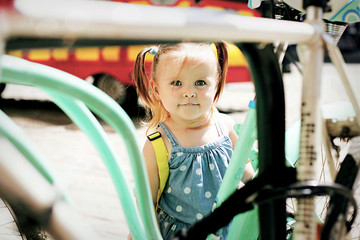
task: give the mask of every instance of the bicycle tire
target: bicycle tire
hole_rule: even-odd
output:
[[[2,216],[0,224],[0,239],[23,240],[47,240],[47,234],[43,229],[38,222],[20,213],[21,211],[15,209],[8,203],[4,199],[0,197],[0,204],[2,212],[1,216]]]
[[[280,67],[271,44],[264,46],[260,46],[257,44],[241,43],[237,45],[241,50],[247,60],[254,83],[256,92],[257,104],[257,120],[259,153],[258,157],[259,163],[259,175],[269,169],[276,169],[280,171],[286,168],[285,159],[285,102],[283,82]],[[277,199],[259,206],[259,217],[260,239],[277,240],[286,238],[286,203],[285,199]],[[270,178],[276,179],[281,178],[276,170]],[[261,71],[258,70],[261,66]]]

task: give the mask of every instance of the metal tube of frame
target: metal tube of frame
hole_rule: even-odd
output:
[[[315,176],[315,163],[317,159],[317,151],[316,146],[319,146],[321,139],[320,133],[321,131],[320,110],[319,106],[322,62],[324,58],[324,44],[321,39],[321,35],[323,31],[322,12],[322,8],[311,6],[307,8],[307,22],[314,25],[314,28],[319,30],[317,35],[312,42],[298,47],[301,51],[300,60],[304,63],[303,77],[303,81],[301,119],[300,148],[300,152],[297,169],[298,181],[305,181],[314,180]],[[305,239],[310,240],[316,238],[316,220],[314,210],[314,198],[307,198],[305,199],[299,199],[297,207],[296,223],[294,231],[294,240]]]
[[[0,29],[1,35],[7,39],[20,37],[45,38],[57,38],[69,44],[78,39],[104,39],[156,41],[211,41],[226,40],[232,42],[271,42],[279,40],[283,42],[302,42],[310,40],[315,32],[310,24],[296,22],[241,16],[232,12],[210,9],[188,8],[179,8],[148,6],[112,2],[92,1],[85,1],[23,0],[14,0],[15,11],[2,11]]]
[[[45,227],[48,232],[57,239],[98,239],[98,237],[88,226],[73,208],[68,205],[61,197],[55,186],[50,184],[44,177],[40,175],[37,171],[28,161],[4,136],[0,134],[0,149],[2,154],[0,157],[0,193],[4,198],[12,207],[26,216],[35,219]]]

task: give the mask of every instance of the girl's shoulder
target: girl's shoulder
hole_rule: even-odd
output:
[[[153,133],[158,132],[159,132],[161,137],[163,140],[168,152],[171,152],[171,148],[172,149],[170,141],[167,136],[165,132],[162,127],[158,126],[157,128],[151,130],[150,133],[151,134],[146,135],[148,136]],[[155,154],[155,152],[153,148],[153,146],[151,142],[148,137],[147,138],[144,147],[144,148],[146,147],[151,150],[149,151],[152,152]]]
[[[235,124],[235,122],[230,116],[226,114],[218,113],[219,119],[223,125],[224,127],[225,135],[229,136],[230,140],[231,139],[233,147],[234,148],[236,143],[238,139],[238,137],[236,133],[234,128]]]
[[[223,125],[225,127],[226,131],[230,131],[234,128],[235,122],[229,115],[221,113],[218,113],[218,116],[220,121]]]

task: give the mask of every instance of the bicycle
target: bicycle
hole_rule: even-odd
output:
[[[150,34],[146,27],[149,19],[141,18],[137,29],[143,31],[142,36],[128,28],[127,24],[131,24],[128,19],[122,19],[125,24],[114,24],[114,32],[119,25],[126,34],[118,37],[121,43],[125,44],[131,40],[130,38],[141,39],[138,41],[145,42],[147,37],[153,41],[178,41],[179,39],[202,40],[208,39],[219,40],[219,33],[207,32],[194,33],[193,29],[204,30],[200,27],[208,27],[216,25],[218,30],[224,34],[220,37],[233,42],[244,41],[258,42],[265,39],[268,43],[279,38],[279,36],[274,36],[265,29],[273,24],[278,25],[280,29],[270,29],[277,34],[284,34],[284,41],[288,40],[296,42],[305,42],[312,39],[316,35],[318,40],[321,36],[315,33],[315,28],[308,24],[297,24],[284,22],[280,23],[272,20],[258,19],[253,19],[249,22],[255,22],[268,23],[264,30],[260,25],[250,29],[240,24],[230,24],[230,21],[237,22],[236,20],[251,20],[230,14],[211,11],[183,10],[172,10],[166,9],[169,13],[156,8],[144,8],[138,7],[142,14],[150,17],[146,10],[172,15],[174,21],[172,27],[170,23],[165,23],[152,21],[158,24],[155,34],[153,28]],[[280,162],[279,159],[285,159],[283,151],[285,126],[284,121],[284,105],[280,70],[277,59],[273,56],[273,50],[271,46],[261,45],[262,49],[258,49],[257,45],[249,44],[239,44],[243,51],[251,57],[250,64],[270,65],[272,69],[270,73],[264,73],[254,72],[258,106],[258,117],[259,159],[259,175],[272,168],[283,170],[289,173],[289,184],[296,181],[293,171],[286,168],[284,162]],[[265,236],[269,239],[283,239],[285,235],[284,227],[286,223],[284,219],[285,213],[285,204],[283,200],[277,200],[265,205],[260,211],[261,220],[264,214],[269,217],[268,223],[274,223],[275,226],[261,226],[261,236]],[[146,196],[137,190],[137,196],[140,201],[141,214],[143,219],[147,219],[149,215],[152,220],[151,213],[145,209],[146,204]],[[132,229],[132,232],[140,234],[143,237],[156,238],[157,234],[153,231],[151,222],[145,229]],[[75,34],[73,32],[67,36],[77,37],[86,36],[91,38],[95,36],[88,33],[84,30],[80,30]],[[209,14],[211,18],[209,23],[198,21],[198,14]],[[184,19],[189,18],[188,27],[187,31],[179,32],[178,30],[182,28],[178,23],[184,23]],[[58,37],[62,34],[66,35],[67,31],[64,26],[60,26],[60,30],[53,37]],[[311,122],[306,124],[307,116],[305,113],[303,126],[312,128],[312,124],[313,119],[307,119]],[[296,188],[309,190],[311,186],[305,184],[303,185],[295,185]],[[251,33],[259,32],[265,32],[265,36],[256,36],[252,37]],[[21,34],[33,36],[32,32],[22,28],[17,28],[25,31]],[[21,43],[22,39],[13,39],[8,42],[14,44]],[[134,165],[135,173],[144,172],[140,167]],[[297,27],[303,34],[295,33],[297,32],[288,28]],[[318,73],[318,67],[308,65],[311,69]],[[117,38],[105,33],[102,38]],[[140,177],[140,182],[146,186],[146,179]],[[42,37],[49,36],[47,32],[39,32]],[[338,190],[332,190],[347,193],[342,187],[338,187]],[[132,9],[124,6],[123,14]],[[318,112],[317,109],[309,109],[309,113]],[[275,146],[267,146],[265,142],[272,142]],[[88,43],[95,44],[98,42],[84,41],[81,44]],[[283,182],[279,181],[273,184],[283,186]],[[266,214],[267,209],[276,213]],[[25,13],[29,13],[28,9],[20,9]],[[58,20],[61,13],[58,15],[52,16]],[[336,188],[329,186],[325,186],[330,190]],[[53,40],[47,43],[53,44],[57,42]],[[321,57],[321,51],[319,51],[316,56]],[[240,34],[238,29],[242,29],[245,31]],[[86,93],[79,99],[84,100]],[[106,43],[115,43],[107,39]],[[281,219],[277,223],[273,219]],[[275,76],[275,80],[271,78],[272,74]],[[269,120],[269,115],[275,118]],[[141,166],[141,156],[138,162]],[[256,181],[249,185],[256,185]],[[266,201],[259,197],[259,201]],[[170,31],[164,35],[165,30]],[[354,108],[358,112],[358,106]],[[283,33],[289,31],[288,35]],[[284,26],[284,31],[280,28]],[[305,68],[303,72],[308,72]],[[279,137],[276,133],[281,133]],[[241,191],[251,191],[247,189]],[[319,20],[316,24],[320,25]],[[320,9],[315,8],[317,12]],[[189,15],[181,15],[185,13]],[[75,94],[75,90],[71,93]],[[133,212],[137,212],[135,208]],[[107,103],[111,106],[112,103]],[[347,196],[352,199],[348,194]]]

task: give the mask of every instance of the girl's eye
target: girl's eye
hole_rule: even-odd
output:
[[[196,86],[202,86],[206,85],[206,82],[203,80],[197,80],[195,83]]]
[[[183,84],[178,80],[171,82],[171,85],[177,86],[181,86]]]

